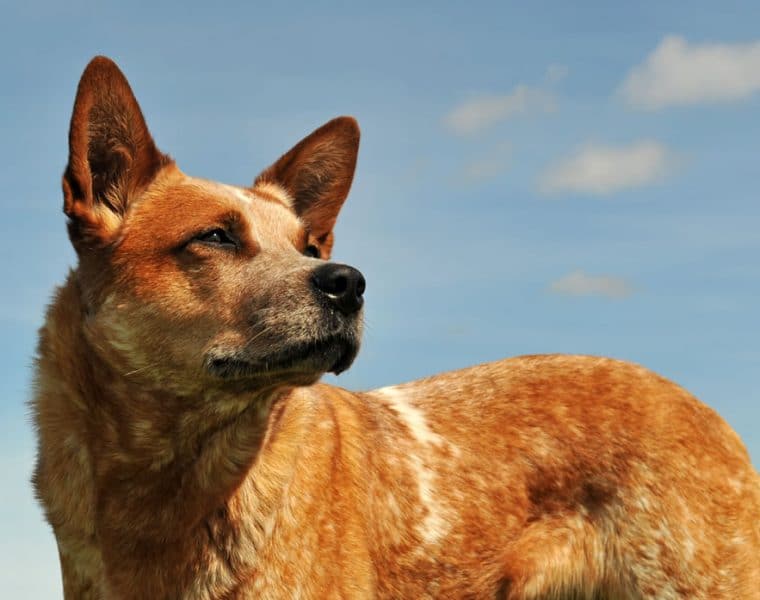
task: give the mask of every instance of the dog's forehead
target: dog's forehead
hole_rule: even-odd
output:
[[[275,188],[279,189],[279,186],[270,186],[266,188],[249,189],[214,181],[192,177],[188,179],[194,184],[215,197],[238,204],[241,208],[252,209],[272,204],[284,209],[292,215],[289,199],[285,193],[279,194],[274,193]]]
[[[209,180],[192,177],[190,179],[193,185],[199,187],[219,200],[231,203],[243,212],[251,213],[259,218],[273,219],[289,221],[295,225],[302,226],[301,221],[292,209],[292,201],[286,192],[279,185],[266,183],[258,185],[252,189]]]
[[[253,190],[210,180],[195,178],[190,178],[193,185],[201,188],[204,192],[237,209],[243,214],[249,217],[255,238],[261,243],[266,241],[262,238],[270,238],[286,240],[291,239],[303,228],[303,224],[299,218],[292,209],[290,199],[283,189],[275,184],[268,184],[258,185]]]

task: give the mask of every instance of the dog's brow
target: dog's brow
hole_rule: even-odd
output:
[[[253,203],[254,197],[247,193],[242,189],[237,187],[224,184],[222,184],[223,188],[237,199],[249,205]]]
[[[303,223],[290,209],[284,206],[279,202],[259,202],[257,197],[253,196],[248,210],[242,210],[241,213],[248,226],[251,237],[262,247],[299,247],[303,238],[308,239]],[[301,247],[305,248],[307,242],[303,242]]]
[[[279,197],[265,190],[260,189],[255,192],[257,200],[259,199],[279,204],[289,209],[289,206],[282,201]]]
[[[280,204],[285,207],[292,210],[293,206],[292,200],[284,189],[276,183],[264,182],[256,185],[253,192],[257,198]]]
[[[254,191],[250,191],[230,185],[222,184],[223,188],[237,199],[241,201],[247,205],[251,205],[256,200],[261,200],[279,205],[291,211],[291,206],[287,198],[282,197],[273,190],[274,186],[258,186]]]

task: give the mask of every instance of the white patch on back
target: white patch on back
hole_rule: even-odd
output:
[[[387,401],[389,406],[405,424],[419,446],[419,452],[410,452],[407,457],[410,466],[416,477],[420,501],[428,510],[423,522],[417,527],[425,545],[436,544],[446,535],[451,526],[449,522],[444,516],[446,510],[440,501],[435,486],[436,472],[429,467],[426,460],[431,458],[431,447],[436,446],[440,448],[449,447],[455,455],[459,455],[459,450],[438,434],[431,430],[422,410],[408,402],[404,392],[397,387],[392,386],[375,390],[371,393]]]
[[[406,399],[404,394],[395,385],[383,388],[374,391],[374,393],[381,394],[388,400],[390,405],[399,415],[409,428],[416,440],[421,443],[442,446],[446,445],[446,441],[442,437],[431,430],[428,425],[423,411],[419,408],[410,404]]]

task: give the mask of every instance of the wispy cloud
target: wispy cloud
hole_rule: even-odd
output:
[[[661,143],[651,140],[642,140],[629,145],[616,147],[597,144],[589,144],[578,149],[572,155],[549,167],[539,178],[539,190],[546,194],[556,194],[565,192],[584,193],[596,195],[604,195],[651,184],[660,180],[673,170],[679,161],[676,155]]]
[[[506,94],[485,94],[474,96],[457,106],[444,116],[443,123],[448,130],[456,135],[467,136],[478,133],[505,120],[529,113],[545,113],[555,111],[557,104],[555,96],[551,88],[567,77],[569,70],[565,65],[553,64],[547,68],[542,85],[536,86],[519,84]]]
[[[559,64],[551,64],[547,69],[545,79],[548,84],[551,85],[558,83],[566,78],[569,72],[569,70],[567,66]]]
[[[691,44],[683,37],[673,35],[666,36],[642,64],[633,68],[617,91],[631,107],[644,110],[656,110],[671,106],[738,101],[760,91],[760,41],[748,43],[722,44],[717,43]]]
[[[507,143],[503,143],[492,149],[489,154],[466,164],[462,170],[461,177],[465,182],[474,183],[491,179],[507,171],[511,167],[512,149],[511,145]]]
[[[500,122],[514,117],[532,112],[553,112],[556,108],[556,99],[551,91],[538,87],[523,84],[519,84],[508,93],[500,95],[482,95],[474,97],[464,102],[445,115],[443,122],[445,127],[454,134],[462,136],[473,135],[489,128]],[[547,73],[547,80],[551,83],[558,81],[565,76],[566,72],[561,66],[555,65]]]
[[[576,270],[551,283],[549,290],[556,294],[578,296],[602,296],[610,298],[622,298],[632,295],[633,287],[625,279],[609,276],[598,276],[590,275],[581,270]]]

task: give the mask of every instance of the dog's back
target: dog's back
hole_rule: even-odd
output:
[[[424,551],[429,571],[408,579],[419,587],[398,595],[409,597],[423,596],[428,574],[440,569],[452,575],[441,589],[441,597],[460,597],[479,582],[500,580],[507,597],[524,598],[576,594],[580,597],[751,598],[760,595],[760,482],[737,435],[715,413],[675,385],[643,368],[610,359],[575,356],[529,356],[488,364],[374,392],[365,397],[367,404],[387,407],[397,425],[385,448],[409,475],[398,479],[413,505],[410,536],[437,549]],[[390,511],[376,522],[376,539],[389,539],[397,525]],[[398,562],[396,553],[380,551],[375,560],[385,560],[390,573]],[[383,533],[383,523],[394,523]]]

